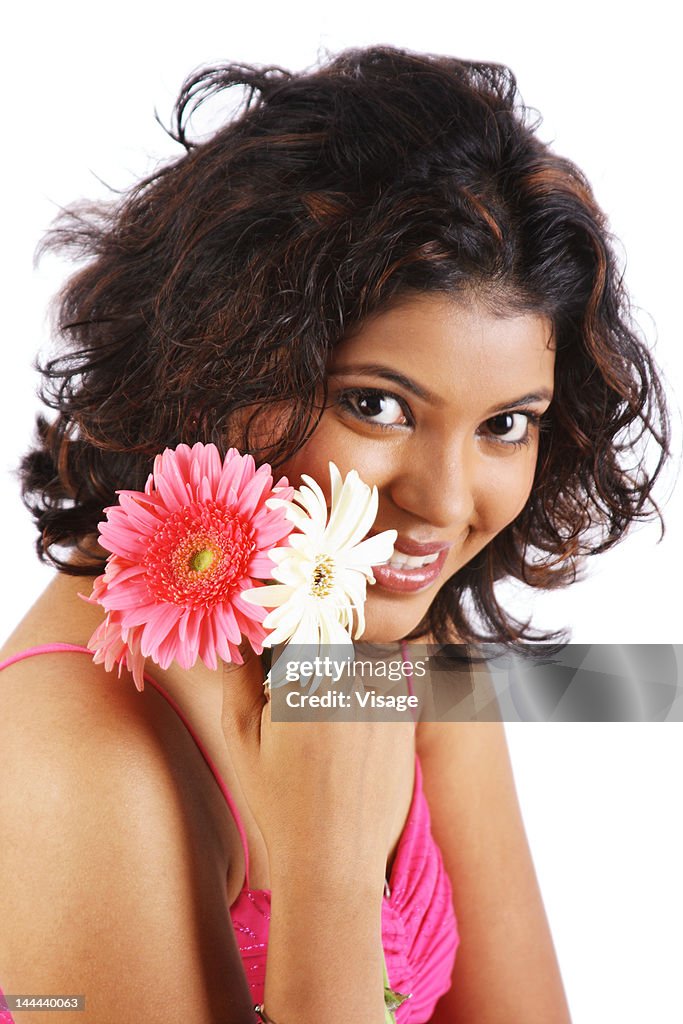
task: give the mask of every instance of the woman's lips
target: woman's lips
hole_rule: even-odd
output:
[[[424,557],[431,554],[437,554],[436,559],[427,565],[411,568],[405,567],[401,568],[392,566],[388,564],[373,566],[373,573],[377,584],[385,589],[397,592],[408,592],[417,591],[430,586],[439,577],[451,547],[451,544],[420,544],[399,539],[395,546],[395,555],[403,554],[415,557]]]
[[[411,556],[425,556],[446,550],[452,546],[450,542],[433,542],[429,543],[417,541],[407,537],[399,536],[395,544],[394,549],[396,553]]]

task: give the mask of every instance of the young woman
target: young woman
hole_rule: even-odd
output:
[[[39,553],[61,571],[3,648],[0,811],[11,827],[0,854],[4,879],[0,982],[5,992],[85,993],[86,1021],[245,1022],[260,1017],[284,1024],[311,1019],[333,1024],[384,1020],[383,961],[392,988],[411,997],[396,1011],[399,1024],[546,1024],[570,1019],[514,791],[502,727],[493,723],[278,723],[271,720],[261,657],[246,652],[244,665],[148,667],[144,690],[94,664],[85,645],[102,621],[102,608],[79,600],[105,565],[96,527],[121,488],[142,490],[157,452],[198,441],[251,453],[297,485],[305,473],[317,480],[330,504],[328,461],[378,487],[380,508],[372,531],[397,530],[396,555],[379,569],[367,600],[364,639],[524,643],[534,635],[497,603],[495,582],[508,576],[545,589],[571,581],[582,558],[617,543],[632,522],[651,513],[650,491],[669,443],[663,397],[655,367],[635,332],[601,213],[582,174],[536,139],[506,68],[379,47],[347,51],[307,74],[229,64],[206,70],[186,82],[176,106],[175,136],[186,152],[104,211],[72,210],[48,239],[88,260],[60,296],[59,331],[65,347],[43,370],[43,397],[56,416],[39,424],[39,444],[23,461],[24,497],[39,526]],[[237,83],[249,90],[243,111],[206,142],[192,143],[187,118],[206,98]],[[658,464],[634,468],[630,445],[645,433],[662,454]],[[39,1019],[24,1009],[15,1021]]]

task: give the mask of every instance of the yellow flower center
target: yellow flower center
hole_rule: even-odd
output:
[[[193,554],[190,560],[190,569],[196,572],[203,572],[210,568],[215,559],[215,552],[209,548],[203,548]]]
[[[332,590],[334,583],[334,561],[330,556],[324,555],[319,555],[316,559],[315,567],[312,574],[311,587],[310,593],[314,596],[319,598],[327,596]]]

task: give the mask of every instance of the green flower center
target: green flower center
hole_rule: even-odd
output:
[[[196,572],[203,572],[210,568],[215,559],[215,552],[208,548],[204,548],[193,554],[190,560],[190,568]]]

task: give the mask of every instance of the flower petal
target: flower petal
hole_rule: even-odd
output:
[[[301,501],[305,508],[309,506],[303,501],[303,495],[306,494],[306,502],[316,504],[318,511],[318,516],[322,513],[323,524],[327,518],[327,500],[320,486],[313,478],[306,474],[302,474],[301,478],[307,486],[303,486],[297,491],[295,491],[295,499]]]
[[[396,530],[389,530],[369,537],[350,548],[339,553],[339,561],[347,566],[369,571],[372,566],[382,564],[388,561],[392,555],[397,534]]]
[[[339,470],[335,463],[330,461],[328,465],[330,474],[331,488],[331,507],[334,507],[338,504],[343,484],[342,478]]]
[[[267,607],[276,607],[290,599],[294,592],[294,588],[287,586],[276,584],[266,586],[242,591],[240,596],[244,600],[250,603]]]
[[[249,517],[253,515],[263,496],[264,492],[269,492],[272,486],[272,475],[268,466],[264,465],[259,468],[254,475],[248,482],[240,494],[237,508],[242,515]]]
[[[376,487],[370,488],[361,481],[356,471],[351,469],[344,482],[337,503],[332,509],[325,537],[327,548],[332,547],[337,549],[349,547],[364,538],[376,517],[378,506],[378,493]]]
[[[326,526],[327,520],[327,505],[321,490],[316,484],[314,489],[310,486],[302,486],[295,493],[297,502],[302,506],[314,523],[317,528],[322,532]],[[305,477],[310,483],[314,483],[310,477]]]

